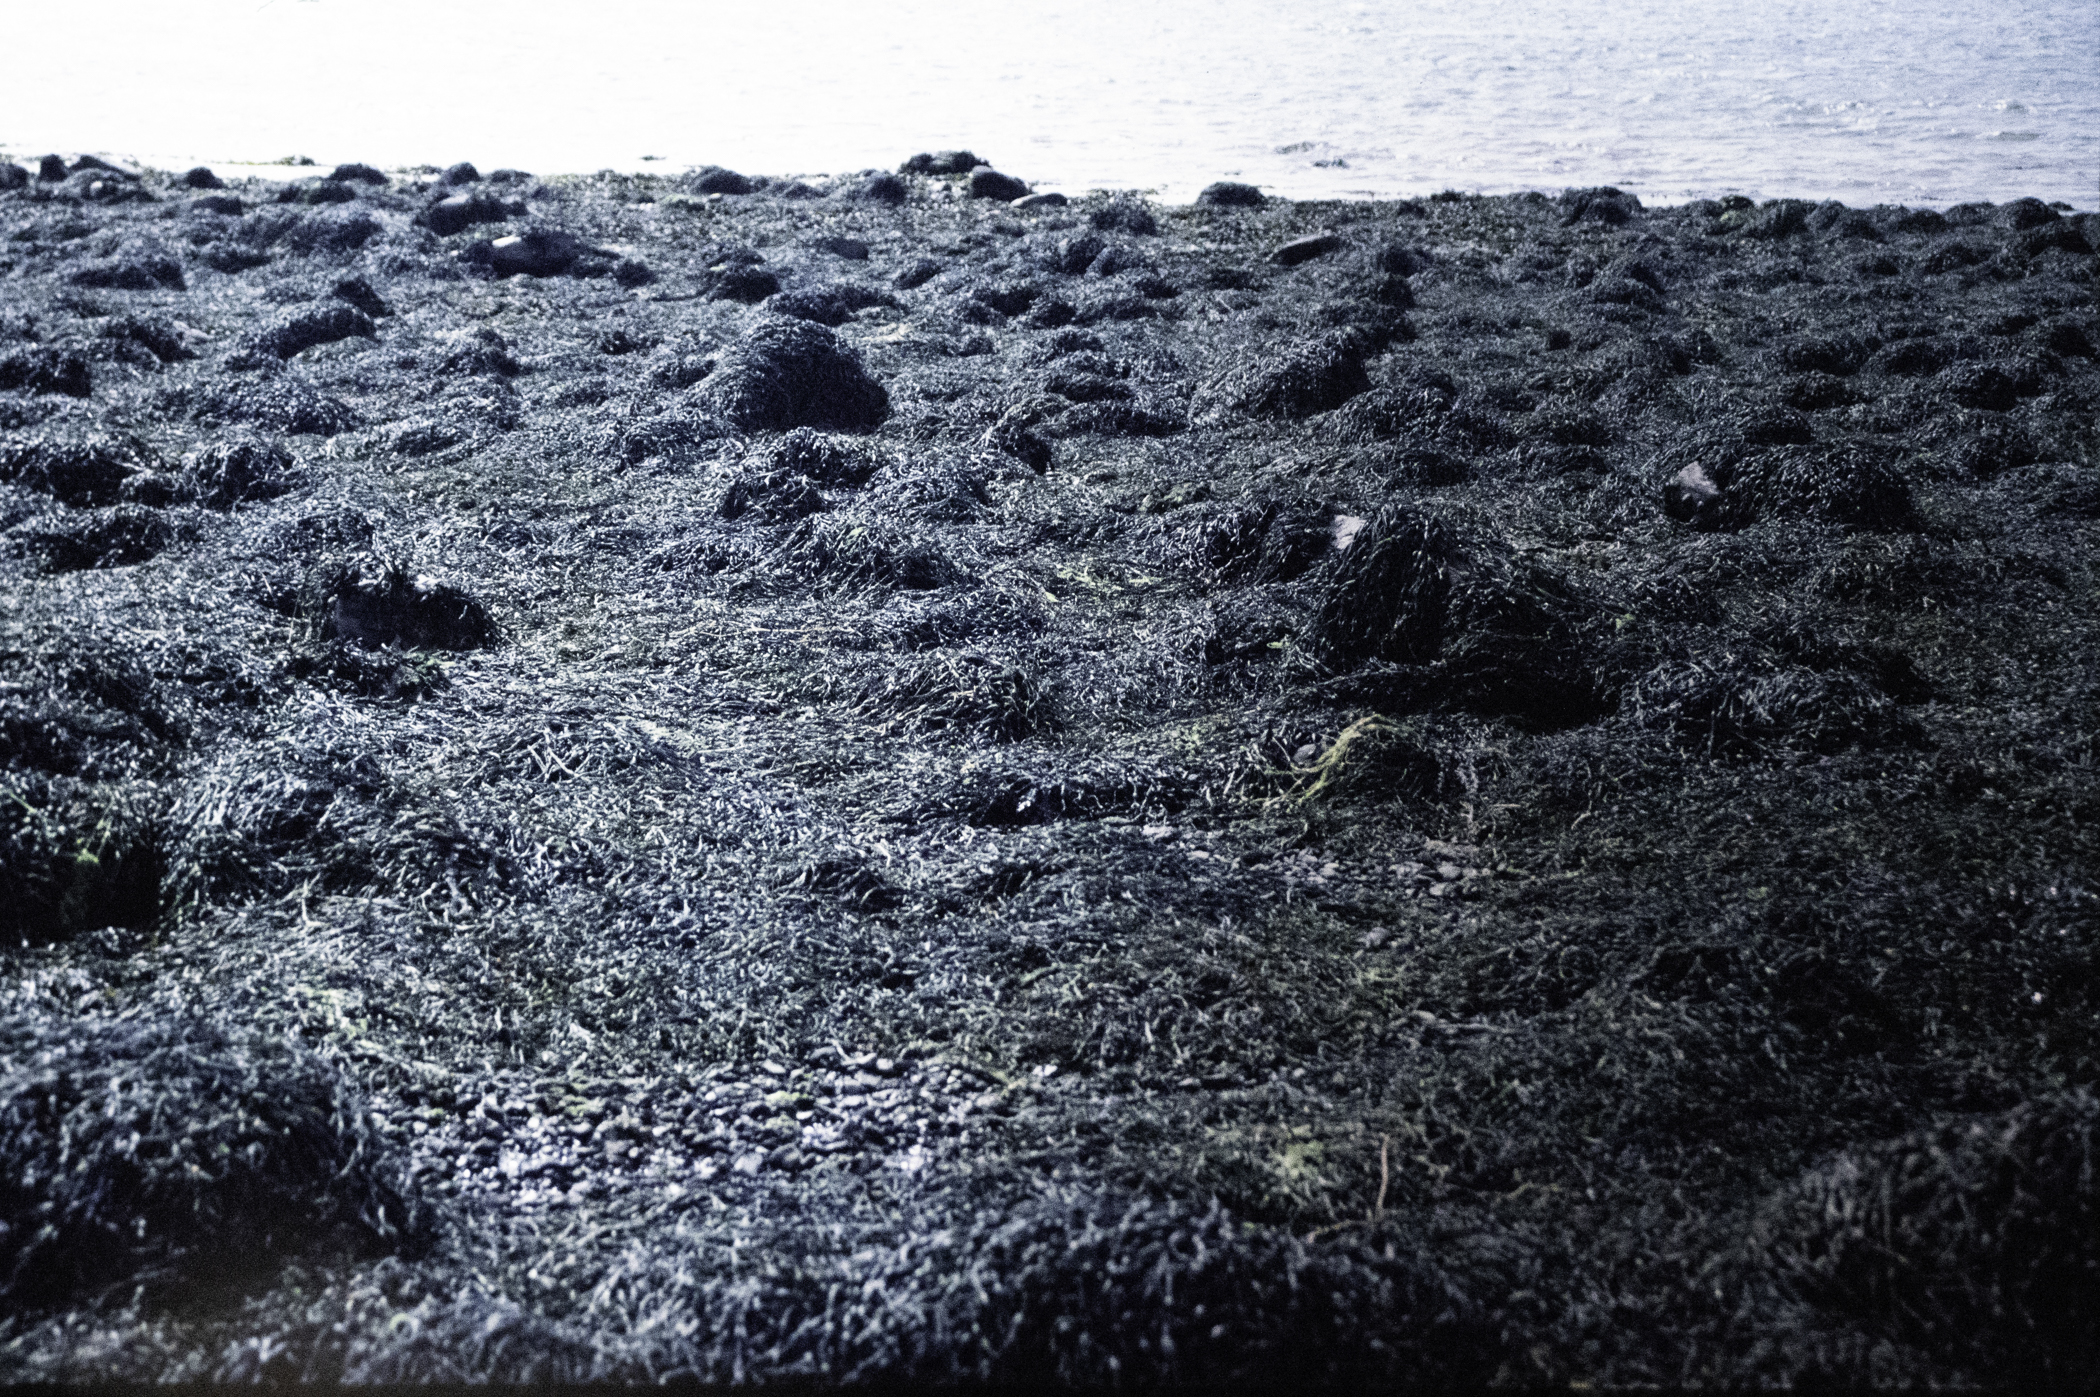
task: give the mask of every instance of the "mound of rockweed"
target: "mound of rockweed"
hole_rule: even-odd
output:
[[[692,392],[697,405],[744,431],[786,431],[800,426],[839,431],[866,431],[880,424],[889,414],[889,396],[882,386],[867,375],[856,355],[825,326],[798,318],[765,316],[722,354],[711,374]]]
[[[258,1282],[272,1263],[320,1248],[362,1255],[415,1245],[426,1234],[355,1088],[332,1065],[281,1040],[178,1018],[88,1023],[27,1014],[0,1022],[0,1307],[17,1310],[66,1304],[111,1284],[179,1285]]]
[[[2100,1347],[2100,1102],[2082,1090],[1840,1153],[1769,1198],[1753,1226],[1745,1252],[1787,1297],[1821,1313],[1931,1351],[1956,1352],[1996,1378],[2089,1384]]]

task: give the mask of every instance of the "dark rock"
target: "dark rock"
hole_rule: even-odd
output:
[[[134,565],[148,560],[166,548],[173,539],[173,529],[160,510],[127,503],[89,510],[71,510],[25,522],[8,531],[8,539],[36,560],[44,571],[56,573]]]
[[[1061,239],[1053,246],[1043,251],[1038,260],[1045,270],[1064,275],[1079,275],[1085,273],[1107,249],[1108,245],[1098,234],[1087,233]]]
[[[850,188],[849,197],[859,201],[889,205],[899,205],[907,200],[909,187],[905,181],[895,174],[881,172],[870,175]]]
[[[10,160],[0,159],[0,192],[12,192],[27,188],[31,181],[28,171]]]
[[[239,503],[277,497],[292,489],[298,480],[293,455],[277,440],[246,431],[237,431],[205,445],[185,459],[184,467],[198,501],[216,508],[228,508]]]
[[[834,283],[828,285],[791,290],[774,296],[766,303],[767,309],[778,314],[829,326],[840,326],[859,311],[874,306],[895,304],[893,298],[872,288],[850,283]]]
[[[385,186],[389,179],[383,172],[367,164],[359,163],[339,164],[325,179],[335,183],[355,182],[373,186]]]
[[[21,390],[36,394],[60,394],[83,398],[90,396],[91,381],[87,363],[80,355],[46,347],[33,347],[14,351],[0,357],[0,390]]]
[[[1267,201],[1254,185],[1229,181],[1218,181],[1204,188],[1198,195],[1195,202],[1198,206],[1211,207],[1259,207]]]
[[[1995,214],[1997,221],[2016,231],[2026,231],[2060,221],[2060,214],[2037,198],[2024,197],[1999,207]]]
[[[1038,474],[1046,473],[1053,461],[1053,450],[1048,442],[1017,420],[1002,419],[985,434],[984,444],[991,449],[1016,459]]]
[[[522,371],[522,367],[510,351],[508,343],[501,333],[490,327],[484,326],[471,331],[449,336],[450,346],[438,358],[436,369],[441,377],[454,380],[475,375],[514,376]]]
[[[736,301],[747,304],[755,304],[780,292],[780,282],[773,273],[761,267],[747,264],[734,264],[709,274],[705,294],[707,299]]]
[[[1053,192],[1044,192],[1020,197],[1013,201],[1013,207],[1017,210],[1024,211],[1042,208],[1059,207],[1065,206],[1069,201],[1064,194]]]
[[[494,240],[490,245],[490,269],[498,278],[519,275],[542,277],[557,275],[569,269],[586,250],[583,244],[571,234],[556,229],[532,228],[523,233]]]
[[[678,182],[681,187],[692,193],[740,196],[752,193],[755,188],[753,181],[746,176],[719,166],[702,166],[682,176]]]
[[[64,181],[69,173],[62,158],[54,154],[48,154],[41,158],[38,176],[39,181],[47,183],[56,183]]]
[[[893,277],[893,284],[903,290],[916,289],[940,274],[943,269],[941,263],[932,259],[920,258]]]
[[[2018,246],[2021,255],[2032,258],[2054,251],[2082,256],[2093,252],[2093,246],[2078,225],[2066,220],[2053,222],[2035,228],[2020,239]]]
[[[829,236],[817,240],[811,245],[816,249],[847,260],[864,261],[870,257],[870,249],[864,241],[847,236]]]
[[[513,168],[505,167],[491,172],[485,177],[488,183],[505,185],[528,182],[534,177],[528,172]]]
[[[486,646],[499,639],[499,629],[485,607],[458,587],[426,577],[413,576],[403,562],[369,560],[363,564],[336,564],[322,573],[312,591],[310,607],[322,635],[375,649],[387,646],[464,650]]]
[[[369,213],[362,210],[296,216],[281,230],[278,239],[285,248],[301,254],[334,253],[339,254],[355,251],[381,232],[381,224]]]
[[[624,288],[635,289],[655,282],[655,273],[644,263],[634,258],[622,258],[615,265],[612,273],[614,281]]]
[[[287,360],[309,348],[354,337],[377,339],[376,327],[368,315],[349,304],[336,304],[286,312],[274,324],[257,336],[253,344],[255,353]]]
[[[287,184],[280,188],[275,201],[280,204],[296,204],[310,206],[322,206],[355,201],[356,193],[348,184],[323,180],[302,184]]]
[[[1093,211],[1089,219],[1091,226],[1099,232],[1120,232],[1141,236],[1157,235],[1158,221],[1152,210],[1139,199],[1131,197],[1118,197],[1103,207]]]
[[[967,150],[954,150],[931,153],[922,153],[909,158],[899,169],[899,174],[938,175],[968,174],[986,162]]]
[[[1027,185],[1019,179],[1003,174],[986,165],[971,171],[968,184],[969,197],[1009,202],[1026,196],[1029,192]]]
[[[229,195],[208,195],[190,201],[188,208],[221,216],[238,217],[244,213],[244,206],[239,198]]]
[[[1337,234],[1326,232],[1296,239],[1277,248],[1270,256],[1270,261],[1289,267],[1338,251],[1345,245]]]
[[[192,189],[216,190],[224,187],[224,183],[209,167],[200,166],[189,169],[180,179],[180,185]]]
[[[69,273],[66,279],[72,285],[96,288],[134,290],[187,289],[179,261],[168,254],[149,251],[138,251],[82,266]]]
[[[69,174],[75,175],[85,173],[113,176],[122,180],[136,182],[141,178],[138,173],[92,155],[83,154],[77,158],[69,168]]]
[[[1586,221],[1602,223],[1614,227],[1623,226],[1643,209],[1638,199],[1612,187],[1597,187],[1585,189],[1569,189],[1561,197],[1563,226]]]
[[[342,300],[369,316],[377,318],[389,315],[391,311],[387,304],[364,276],[351,276],[340,279],[334,284],[331,293],[335,298]]]
[[[865,373],[857,357],[827,328],[805,321],[767,315],[724,351],[714,372],[693,391],[696,404],[744,431],[787,430],[800,426],[843,431],[871,430],[889,415],[888,393]]]
[[[1425,250],[1401,244],[1387,244],[1378,250],[1375,261],[1378,269],[1386,274],[1407,277],[1411,277],[1434,266],[1435,258]]]
[[[444,170],[438,177],[436,183],[441,186],[456,187],[479,182],[481,177],[474,165],[469,162],[459,162]]]
[[[418,216],[418,220],[440,236],[451,236],[478,224],[504,221],[513,215],[515,209],[494,195],[484,192],[448,196],[433,203]]]
[[[1238,415],[1301,418],[1337,408],[1372,386],[1364,367],[1366,345],[1358,332],[1340,331],[1283,347],[1248,354],[1237,364],[1204,384],[1195,394],[1189,413],[1192,427],[1221,424]]]

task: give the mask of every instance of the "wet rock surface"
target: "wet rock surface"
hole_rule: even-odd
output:
[[[1741,199],[1650,209],[1621,192],[1305,206],[1219,185],[1188,209],[1099,193],[1020,209],[970,192],[982,160],[962,150],[810,185],[708,169],[673,179],[339,170],[288,189],[53,159],[0,190],[0,1154],[0,1373],[10,1380],[1046,1382],[1062,1386],[2079,1383],[2091,1372],[2095,912],[2100,343],[2091,216],[2032,202],[1934,212]]]

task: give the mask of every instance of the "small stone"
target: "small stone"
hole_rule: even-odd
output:
[[[25,188],[31,181],[27,170],[11,161],[0,160],[0,191],[13,191]]]
[[[1199,193],[1196,200],[1197,205],[1207,207],[1260,207],[1267,201],[1257,187],[1248,184],[1230,181],[1219,181],[1208,186]]]
[[[1068,202],[1067,196],[1052,191],[1023,196],[1013,201],[1013,207],[1018,210],[1028,210],[1040,208],[1065,206]]]
[[[968,187],[970,197],[1012,202],[1028,195],[1028,187],[1022,180],[1001,173],[988,166],[981,166],[971,172]]]
[[[830,236],[818,240],[814,245],[817,249],[847,260],[866,261],[870,255],[870,250],[867,244],[859,239],[843,236]]]
[[[469,162],[459,162],[448,168],[438,177],[438,184],[449,187],[462,186],[480,181],[481,177],[477,169]]]
[[[1342,239],[1334,233],[1327,232],[1296,239],[1277,248],[1271,255],[1271,261],[1286,267],[1294,266],[1339,250],[1343,245]]]
[[[38,177],[41,182],[54,183],[65,181],[69,173],[62,158],[54,154],[48,154],[41,158]]]

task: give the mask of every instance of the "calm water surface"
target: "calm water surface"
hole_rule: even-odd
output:
[[[964,145],[1044,189],[1143,188],[1183,201],[1211,179],[1234,176],[1290,197],[1361,197],[1615,184],[1658,202],[1729,193],[1937,205],[2033,195],[2091,209],[2100,203],[2100,0],[1765,0],[1522,0],[1319,3],[1315,0],[1055,0],[1022,12],[933,0],[775,0],[767,5],[618,0],[564,7],[466,0],[84,0],[14,8],[0,93],[0,151],[100,150],[163,163],[265,161],[289,154],[396,165],[464,159],[548,172],[719,163],[757,173],[820,173],[893,165],[915,150]]]

